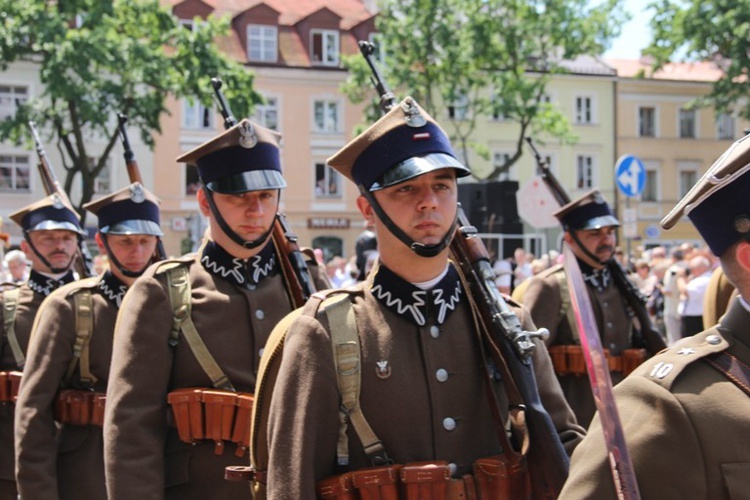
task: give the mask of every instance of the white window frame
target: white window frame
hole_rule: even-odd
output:
[[[15,194],[28,193],[32,192],[32,160],[30,155],[26,153],[0,152],[0,157],[7,157],[11,161],[8,163],[0,163],[0,167],[6,168],[10,168],[10,187],[5,187],[0,186],[0,192],[4,193]],[[26,175],[28,188],[18,188],[18,182],[19,178],[18,171],[25,169],[28,171]],[[19,165],[19,159],[26,159],[25,167],[22,161]]]
[[[343,130],[342,123],[343,107],[340,99],[334,98],[319,97],[313,99],[312,108],[312,129],[314,133],[328,133],[330,134],[339,133]],[[323,106],[322,124],[318,123],[317,109],[319,104]],[[335,117],[331,120],[329,113],[331,104],[335,107]],[[335,123],[330,123],[332,120]]]
[[[461,94],[457,99],[448,105],[447,110],[449,120],[458,121],[464,121],[470,119],[470,111],[469,107],[470,103],[469,97],[465,94]]]
[[[590,94],[581,94],[575,96],[574,102],[575,116],[575,124],[580,125],[592,125],[597,123],[596,116],[596,106],[595,97]]]
[[[256,104],[254,118],[257,123],[272,130],[279,131],[281,127],[280,118],[280,97],[273,95],[266,95],[265,98],[266,102],[261,104]],[[275,114],[275,126],[273,126],[272,119],[268,116]]]
[[[504,165],[513,155],[508,151],[502,150],[493,151],[492,158],[492,164],[493,170]],[[518,181],[517,165],[517,161],[516,164],[511,165],[511,167],[499,176],[497,180],[504,181]]]
[[[265,62],[274,63],[278,61],[278,27],[274,25],[252,24],[248,24],[246,29],[247,41],[247,57],[250,62]],[[253,55],[254,49],[257,49],[258,55],[254,57]],[[250,33],[254,30],[258,30],[256,34]]]
[[[109,161],[108,160],[103,168],[94,180],[94,194],[108,194],[112,192],[112,180],[113,172]],[[97,159],[89,156],[89,166],[93,167]]]
[[[182,112],[182,128],[188,130],[214,130],[215,126],[215,113],[213,109],[206,106],[196,100],[191,104],[190,99],[183,99]],[[208,123],[204,125],[204,117],[208,117]]]
[[[699,179],[701,174],[701,162],[696,160],[687,160],[683,161],[679,161],[677,167],[677,189],[678,199],[683,198]],[[695,178],[694,182],[683,191],[682,186],[682,180],[684,172],[693,172],[694,178]]]
[[[681,139],[697,139],[699,127],[698,120],[699,113],[694,109],[679,108],[678,112],[677,127],[677,137]],[[683,123],[683,113],[692,113],[692,136],[688,135],[683,135],[682,125]]]
[[[338,30],[314,29],[310,31],[310,59],[313,64],[328,66],[338,66],[339,62],[340,44],[340,35]],[[315,54],[316,46],[315,41],[316,37],[320,37],[320,54]]]
[[[645,162],[646,178],[646,182],[644,186],[644,189],[639,197],[639,200],[644,203],[660,203],[662,199],[661,182],[661,168],[657,162],[653,162],[650,164]],[[653,173],[654,183],[653,181],[655,199],[646,199],[644,196],[649,185],[648,180],[648,174]]]
[[[637,107],[635,119],[636,121],[636,136],[639,137],[654,138],[658,137],[659,123],[659,111],[657,106],[651,105],[644,105]],[[643,135],[641,128],[641,111],[646,109],[651,109],[653,112],[653,122],[652,126],[653,128],[653,135]]]
[[[737,120],[731,113],[719,113],[716,118],[716,136],[718,140],[734,140],[737,133]],[[729,128],[728,134],[724,128]]]
[[[575,174],[575,187],[579,190],[590,190],[597,186],[597,160],[596,155],[588,153],[576,153]],[[584,185],[580,185],[579,182],[582,167],[589,170],[587,173],[584,169]],[[584,164],[588,162],[588,166]]]
[[[29,100],[30,89],[28,85],[4,83],[0,83],[0,88],[3,90],[0,93],[0,121],[5,119],[14,117],[18,109],[16,102],[17,100],[23,103]]]
[[[313,191],[315,199],[342,199],[343,184],[341,174],[328,165],[324,160],[313,161],[314,179]],[[323,167],[323,173],[324,175],[322,179],[318,179],[318,171],[319,167]],[[332,185],[336,186],[335,192],[329,191]],[[318,186],[319,180],[323,180],[323,186]]]

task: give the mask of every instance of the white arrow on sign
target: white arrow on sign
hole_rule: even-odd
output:
[[[629,197],[634,197],[639,195],[645,186],[646,174],[644,165],[636,156],[624,155],[618,161],[615,170],[617,185],[624,194]]]

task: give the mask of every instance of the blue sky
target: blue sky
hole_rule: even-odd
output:
[[[638,59],[640,56],[640,50],[646,46],[650,40],[651,33],[649,28],[650,12],[644,12],[648,5],[653,0],[625,0],[626,8],[631,14],[632,19],[623,26],[621,36],[613,42],[611,48],[603,56],[607,58]]]

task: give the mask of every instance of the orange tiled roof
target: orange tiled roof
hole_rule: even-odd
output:
[[[652,72],[652,60],[645,58],[639,59],[604,59],[605,63],[615,69],[620,77],[632,78],[641,77],[657,80],[703,82],[714,82],[720,79],[724,73],[714,62],[699,62],[669,63],[656,72]]]

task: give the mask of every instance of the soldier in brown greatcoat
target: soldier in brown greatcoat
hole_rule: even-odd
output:
[[[6,289],[0,293],[0,314],[2,318],[0,325],[0,370],[4,373],[23,370],[26,352],[34,318],[43,300],[54,290],[77,279],[71,268],[77,255],[79,239],[83,233],[77,213],[57,195],[51,195],[30,205],[11,215],[11,219],[23,229],[25,235],[21,245],[32,264],[29,280],[19,286]],[[13,422],[14,404],[12,400],[0,401],[0,500],[17,500],[17,490],[15,482],[14,439]]]
[[[734,500],[750,498],[750,367],[750,182],[750,139],[746,137],[734,143],[663,220],[662,225],[666,230],[686,215],[696,227],[714,254],[719,257],[723,270],[739,292],[719,324],[689,338],[683,339],[649,360],[613,389],[641,498],[676,499]],[[594,418],[587,436],[572,456],[570,474],[560,499],[617,499],[599,415]]]
[[[213,416],[214,410],[231,411],[237,396],[253,392],[258,364],[268,335],[277,322],[293,309],[271,234],[279,203],[280,190],[286,185],[281,173],[277,134],[245,120],[176,160],[197,167],[203,185],[196,195],[201,213],[209,219],[210,234],[198,252],[151,266],[127,293],[117,320],[104,429],[106,481],[110,500],[248,498],[248,486],[223,480],[225,466],[241,463],[247,450],[227,439],[240,429],[225,429]],[[202,400],[192,401],[204,410],[200,430],[181,427],[181,398],[196,395]]]
[[[99,276],[76,281],[53,292],[43,303],[37,316],[29,345],[25,374],[16,406],[16,460],[17,480],[20,496],[26,499],[68,499],[107,500],[104,475],[102,425],[104,395],[107,385],[116,315],[126,290],[145,269],[156,260],[156,246],[160,236],[158,200],[139,184],[135,183],[113,194],[85,205],[86,209],[98,216],[99,233],[96,238],[102,253],[109,256],[110,270]]]
[[[457,210],[457,177],[470,173],[455,157],[444,131],[409,97],[328,160],[330,165],[359,186],[358,206],[364,217],[375,226],[381,259],[366,280],[351,289],[351,305],[361,346],[359,407],[385,449],[375,458],[364,449],[360,435],[352,429],[352,417],[343,449],[339,434],[341,401],[332,346],[347,345],[333,341],[325,303],[314,317],[303,314],[289,329],[271,402],[268,429],[269,462],[267,492],[271,499],[315,498],[317,482],[336,473],[356,471],[386,457],[398,464],[421,461],[445,461],[454,479],[471,473],[475,460],[505,452],[497,433],[486,388],[488,379],[465,290],[449,257],[449,243],[454,234]],[[568,452],[573,449],[582,433],[562,395],[543,344],[538,342],[533,361],[542,399]],[[492,370],[492,387],[506,412],[507,398],[496,367]],[[533,328],[527,315],[523,315],[524,327]]]
[[[571,247],[576,256],[588,288],[603,348],[608,350],[610,356],[620,357],[626,349],[633,347],[634,324],[627,308],[625,297],[615,284],[606,263],[613,258],[615,250],[615,230],[619,225],[610,208],[598,191],[592,191],[558,210],[555,214],[565,229],[565,240]],[[580,336],[575,323],[563,266],[557,265],[531,278],[521,303],[528,309],[535,324],[548,329],[551,335],[546,342],[555,363],[555,367],[563,391],[580,424],[585,426],[589,424],[596,409],[589,381],[584,368],[582,350],[564,350],[569,346],[580,347]],[[612,383],[617,384],[623,377],[621,366],[611,371]]]

